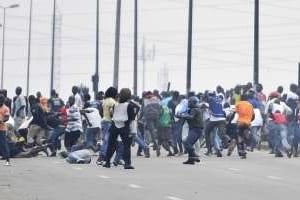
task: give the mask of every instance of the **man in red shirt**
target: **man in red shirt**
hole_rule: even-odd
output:
[[[10,154],[8,145],[6,137],[7,127],[6,123],[4,122],[8,121],[9,117],[9,109],[5,104],[4,106],[5,98],[1,93],[0,95],[0,152],[2,156],[6,161],[6,166],[10,166],[10,162],[9,157],[10,159]]]

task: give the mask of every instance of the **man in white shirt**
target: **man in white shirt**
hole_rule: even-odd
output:
[[[81,110],[81,114],[83,115],[86,120],[87,124],[86,137],[85,139],[87,144],[87,148],[95,148],[97,141],[97,136],[99,135],[101,126],[101,120],[102,120],[98,110],[90,105],[89,104],[88,108]]]
[[[79,88],[77,86],[73,86],[72,89],[73,96],[75,97],[75,104],[78,108],[82,108],[83,106],[82,100],[80,95],[79,92]]]

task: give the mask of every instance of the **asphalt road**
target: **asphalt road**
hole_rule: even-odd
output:
[[[88,165],[72,165],[59,158],[48,158],[42,155],[36,158],[28,159],[13,159],[11,168],[0,165],[0,200],[92,200],[96,199],[111,200],[200,200],[204,199],[211,200],[280,200],[290,198],[299,200],[300,188],[300,158],[275,158],[265,151],[249,153],[247,160],[240,160],[236,154],[230,157],[219,158],[201,156],[201,163],[191,166],[181,164],[187,157],[167,157],[165,152],[159,159],[153,156],[149,159],[133,156],[133,163],[136,168],[135,170],[125,170],[121,167],[113,167],[109,169],[97,166],[95,162],[97,157],[93,157],[93,162]]]

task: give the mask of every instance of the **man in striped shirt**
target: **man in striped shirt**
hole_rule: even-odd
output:
[[[65,146],[68,152],[69,151],[70,153],[72,146],[76,144],[78,139],[79,139],[80,135],[83,131],[80,110],[76,104],[75,103],[75,98],[74,96],[70,96],[68,102],[69,100],[69,108],[67,111],[67,116],[68,120],[66,128],[65,139]]]

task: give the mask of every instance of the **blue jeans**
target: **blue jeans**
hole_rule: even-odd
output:
[[[226,142],[225,141],[226,129],[226,124],[225,120],[220,120],[222,121],[208,121],[205,128],[205,133],[206,145],[208,149],[208,151],[212,152],[212,147],[219,151],[222,149],[222,141]],[[216,136],[217,134],[218,136],[218,137]],[[215,130],[216,129],[218,130]]]
[[[108,143],[108,139],[110,134],[109,131],[110,128],[112,123],[109,121],[103,121],[101,122],[102,130],[102,135],[103,133],[102,140],[103,142],[101,146],[100,153],[99,151],[100,156],[101,156],[105,157],[106,155]]]
[[[202,128],[190,128],[188,134],[186,141],[184,143],[186,151],[187,150],[189,158],[192,158],[197,157],[197,156],[195,152],[194,144],[202,137]]]
[[[291,145],[297,128],[297,122],[295,121],[290,121],[289,123],[288,121],[287,128],[288,134],[287,132],[288,141]]]
[[[148,147],[143,138],[141,135],[140,131],[139,130],[137,134],[134,139],[134,141],[139,145],[139,149],[140,147],[143,151],[144,150]]]
[[[172,143],[173,147],[176,147],[176,149],[178,144],[180,151],[182,151],[182,130],[183,122],[180,120],[178,121],[174,123],[173,122],[172,129]]]
[[[50,139],[49,137],[49,142],[51,143],[50,148],[52,152],[56,152],[58,148],[59,142],[60,142],[59,137],[64,134],[65,127],[61,126],[59,126],[55,128],[51,131]]]
[[[297,124],[296,127],[293,140],[293,147],[295,151],[295,153],[298,153],[298,145],[300,142],[300,124]]]
[[[281,149],[286,150],[284,151],[289,151],[291,148],[290,144],[288,142],[288,130],[286,125],[284,124],[277,124],[271,121],[268,125],[269,130],[269,134],[272,134],[274,138],[274,149],[276,153],[279,153]]]
[[[2,131],[1,129],[0,134],[0,153],[5,160],[9,161],[10,155],[10,153],[7,140],[6,135],[6,131]]]
[[[214,147],[216,151],[221,151],[222,149],[222,141],[220,137],[218,131],[219,133],[219,129],[217,128],[216,127],[213,131],[213,135]]]
[[[94,128],[87,128],[86,131],[86,138],[87,148],[91,147],[95,147],[97,143],[97,134],[99,133],[100,129],[101,128],[98,127]]]

